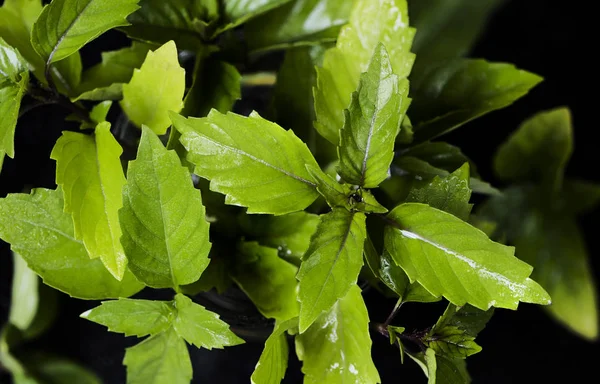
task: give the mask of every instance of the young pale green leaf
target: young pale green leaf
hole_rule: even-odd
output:
[[[440,63],[433,63],[428,67],[411,77],[411,95],[414,99],[409,112],[415,131],[415,142],[420,143],[432,139],[455,129],[476,118],[498,109],[506,107],[525,95],[535,86],[542,81],[541,77],[517,68],[513,65],[504,63],[489,63],[484,60],[464,59],[457,59]]]
[[[24,259],[16,253],[13,252],[13,261],[14,267],[12,287],[11,303],[9,317],[9,322],[22,331],[27,330],[32,323],[38,310],[39,299],[38,290],[38,277],[27,265]]]
[[[107,31],[118,26],[127,25],[126,17],[139,8],[137,4],[139,0],[124,0],[117,3],[110,0],[53,0],[50,5],[44,7],[33,27],[31,41],[34,48],[48,65],[66,58],[75,53],[85,45]]]
[[[123,208],[118,212],[123,234],[121,242],[126,252],[131,270],[139,280],[152,287],[159,288],[175,287],[196,282],[209,263],[208,255],[211,247],[209,239],[209,225],[205,218],[205,209],[202,203],[200,191],[194,188],[188,169],[182,166],[176,153],[165,148],[158,137],[148,127],[144,126],[136,160],[129,163],[127,174],[128,183],[123,189]]]
[[[131,47],[123,48],[118,51],[102,52],[102,62],[94,66],[83,72],[81,82],[77,89],[78,96],[75,100],[85,99],[86,100],[118,100],[122,98],[122,88],[124,83],[129,83],[133,74],[134,70],[141,67],[150,49],[150,45],[134,41]]]
[[[451,174],[443,178],[436,176],[429,182],[422,187],[414,188],[409,192],[406,202],[414,202],[427,204],[432,207],[452,214],[464,221],[468,220],[472,207],[469,203],[471,195],[471,190],[469,184],[470,177],[469,164],[465,163],[464,165]]]
[[[6,0],[0,10],[0,38],[4,39],[9,45],[17,49],[29,64],[35,76],[42,84],[47,85],[44,71],[45,69],[45,62],[38,54],[33,47],[31,41],[31,31],[35,22],[42,11],[42,0]],[[59,91],[64,94],[71,95],[79,82],[82,67],[80,55],[78,53],[71,56],[67,59],[57,63],[50,68],[50,74]]]
[[[11,194],[0,200],[0,238],[11,244],[11,248],[22,256],[33,271],[40,275],[46,284],[77,298],[88,299],[99,299],[125,297],[132,295],[142,289],[143,285],[136,280],[129,270],[125,270],[121,283],[112,276],[98,259],[90,260],[82,242],[74,237],[73,221],[70,215],[63,211],[63,199],[61,190],[34,189],[30,195],[22,194]]]
[[[299,326],[296,318],[281,322],[277,322],[272,333],[265,342],[265,346],[262,352],[259,360],[251,377],[251,384],[279,384],[284,377],[288,365],[289,351],[287,339],[285,332],[289,329]]]
[[[29,71],[27,63],[16,49],[13,48],[9,45],[0,37],[0,171],[5,154],[12,158],[14,157],[14,138],[21,100],[25,93],[29,82]]]
[[[172,328],[167,329],[169,330],[153,336],[132,347],[126,349],[125,357],[123,363],[127,368],[127,384],[161,384],[165,383],[176,384],[189,384],[193,375],[193,370],[186,344]]]
[[[316,215],[305,212],[297,212],[281,216],[251,215],[242,215],[240,218],[242,227],[247,234],[256,238],[260,244],[277,249],[280,256],[286,259],[295,259],[299,260],[309,247],[311,236],[315,233],[320,218]]]
[[[99,124],[107,121],[106,117],[112,105],[112,100],[106,100],[95,105],[92,109],[89,114],[90,121],[82,121],[79,117],[74,114],[67,116],[66,120],[71,121],[76,121],[80,123],[80,130],[93,129]]]
[[[394,156],[395,139],[399,132],[401,120],[408,107],[408,80],[399,81],[398,77],[393,73],[389,56],[383,44],[379,44],[376,48],[366,73],[361,75],[358,89],[353,95],[350,105],[346,112],[344,125],[340,133],[340,139],[338,150],[340,175],[346,182],[368,188],[375,188],[388,177],[390,165]]]
[[[442,295],[452,303],[461,306],[467,303],[486,311],[490,306],[515,309],[520,301],[546,305],[550,304],[550,297],[536,282],[528,278],[532,271],[532,267],[514,257],[514,249],[492,241],[482,232],[452,215],[423,204],[413,203],[404,203],[395,208],[387,217],[395,224],[385,228],[385,247],[397,264],[403,268],[412,282],[417,281],[430,292],[436,296]]]
[[[65,131],[56,143],[50,157],[57,161],[56,182],[64,188],[65,212],[72,214],[76,239],[82,240],[91,258],[100,258],[108,270],[119,280],[123,277],[128,262],[120,240],[122,232],[119,222],[118,211],[122,206],[122,189],[126,182],[120,160],[122,148],[110,132],[110,123],[105,122],[97,125],[94,137],[78,133]]]
[[[291,131],[286,131],[277,125],[262,118],[255,112],[246,117],[230,113],[224,115],[214,110],[205,118],[184,118],[176,114],[171,115],[174,125],[181,133],[181,142],[188,151],[187,160],[195,165],[195,173],[211,181],[211,190],[225,194],[227,204],[243,206],[248,207],[248,213],[269,213],[279,215],[302,210],[311,204],[318,196],[314,182],[305,167],[306,163],[318,168],[317,163],[308,149]]]
[[[262,314],[268,318],[273,318],[279,321],[284,321],[298,316],[299,310],[297,298],[297,282],[295,278],[298,268],[279,257],[277,249],[261,246],[255,242],[246,242],[241,244],[238,251],[240,253],[233,269],[232,278],[236,283],[248,296]]]
[[[408,4],[412,24],[417,30],[413,45],[413,51],[417,56],[417,67],[422,63],[438,62],[441,60],[463,56],[468,53],[483,29],[489,16],[502,4],[505,0],[480,0],[476,1],[468,0],[409,0]]]
[[[329,383],[333,384],[352,383],[380,383],[379,375],[371,357],[371,339],[369,333],[369,319],[359,286],[353,285],[344,297],[337,301],[329,311],[322,314],[312,326],[296,337],[296,349],[299,359],[303,362],[302,371],[305,375],[304,382],[308,384],[314,384]]]
[[[204,348],[209,349],[216,348],[221,349],[226,346],[232,346],[244,343],[244,341],[238,337],[230,330],[228,325],[220,319],[217,314],[207,310],[202,306],[193,302],[192,300],[182,294],[175,295],[175,306],[177,310],[177,316],[173,322],[173,326],[178,335],[185,339],[189,343],[194,345],[199,348]]]
[[[291,1],[292,0],[223,0],[224,5],[223,10],[225,19],[228,23],[217,31],[219,33],[229,29],[231,29],[246,22],[251,19]]]
[[[454,326],[446,326],[433,331],[423,339],[425,345],[434,350],[436,355],[443,356],[454,359],[455,358],[465,358],[481,351],[481,347],[474,341],[475,337],[468,334],[464,331]]]
[[[557,189],[562,185],[564,170],[573,150],[573,133],[570,110],[565,107],[537,114],[523,123],[519,128],[498,150],[494,159],[494,167],[497,174],[502,180],[517,181],[528,181],[536,179]]]
[[[250,21],[245,28],[246,36],[250,49],[255,51],[259,50],[278,49],[317,43],[327,41],[335,41],[340,29],[348,20],[353,2],[344,0],[296,0],[288,3]]]
[[[109,331],[114,332],[123,333],[127,336],[133,336],[142,337],[148,335],[152,336],[167,330],[171,325],[172,321],[176,314],[173,306],[169,302],[146,300],[121,299],[110,301],[103,301],[101,305],[85,312],[80,315],[83,318],[107,327]]]
[[[150,41],[161,44],[174,39],[178,47],[196,51],[204,45],[203,40],[208,40],[207,31],[208,24],[218,17],[219,5],[219,0],[198,0],[194,1],[186,0],[140,0],[140,9],[127,18],[131,25],[121,29],[135,40]]]
[[[303,259],[297,278],[300,282],[298,297],[300,304],[299,324],[301,334],[319,317],[322,312],[327,311],[334,305],[337,300],[345,296],[350,288],[356,283],[360,270],[363,264],[362,254],[366,236],[365,215],[359,212],[350,212],[342,208],[336,208],[332,212],[322,215],[317,230],[311,240],[311,244]]]
[[[408,17],[406,0],[355,0],[349,24],[342,28],[335,48],[327,50],[322,67],[317,67],[317,85],[314,91],[316,118],[315,127],[322,136],[335,145],[339,144],[339,130],[344,124],[344,110],[350,105],[351,95],[358,87],[360,74],[366,70],[378,43],[383,43],[388,50],[392,70],[401,81],[407,77],[412,67],[414,56],[409,50],[416,30],[408,26]]]
[[[310,165],[305,166],[316,183],[316,188],[319,193],[326,201],[331,208],[336,208],[338,207],[350,210],[351,206],[349,199],[353,192],[352,187],[348,184],[343,184],[337,181],[330,175],[322,171],[320,167],[317,167]]]
[[[149,51],[140,69],[134,69],[133,76],[128,84],[123,85],[123,99],[120,104],[127,116],[138,126],[146,125],[159,135],[165,134],[167,129],[171,124],[169,117],[169,111],[180,112],[183,106],[183,97],[185,90],[185,70],[179,66],[177,50],[174,42],[170,41],[154,51]]]

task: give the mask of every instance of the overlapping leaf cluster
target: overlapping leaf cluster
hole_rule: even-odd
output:
[[[540,77],[507,64],[462,58],[498,1],[395,0],[201,0],[126,0],[54,0],[44,8],[39,0],[7,0],[0,9],[0,166],[5,154],[14,158],[14,133],[23,97],[68,107],[83,131],[66,130],[58,140],[50,157],[56,161],[56,190],[41,189],[0,199],[0,236],[15,252],[14,294],[10,320],[0,338],[0,359],[18,382],[47,382],[43,364],[34,369],[18,359],[20,340],[37,336],[47,326],[38,324],[38,291],[49,286],[78,298],[108,300],[81,316],[127,336],[148,337],[126,351],[127,383],[190,383],[193,373],[186,342],[199,348],[221,348],[243,343],[219,317],[187,297],[213,289],[220,293],[236,285],[274,326],[250,380],[254,383],[280,383],[286,374],[291,336],[307,383],[380,383],[371,354],[371,329],[378,331],[424,369],[430,383],[469,383],[465,358],[482,350],[475,340],[496,308],[516,309],[520,301],[547,305],[552,314],[589,339],[598,336],[594,289],[575,215],[594,205],[600,196],[598,187],[581,181],[563,181],[563,170],[572,148],[570,119],[566,109],[542,114],[525,123],[497,153],[495,165],[499,177],[517,184],[502,192],[483,181],[471,161],[458,148],[435,139],[484,114],[510,105],[539,83]],[[277,77],[271,110],[246,116],[230,112],[241,93],[245,63],[264,51],[287,50]],[[406,302],[431,302],[449,300],[447,310],[434,326],[415,331],[391,323],[394,313]],[[114,27],[135,39],[131,46],[102,54],[102,62],[82,71],[79,49]],[[391,316],[382,324],[371,321],[359,287],[366,283],[398,301]],[[173,289],[172,301],[128,299],[145,287]],[[82,382],[98,382],[90,373],[61,360],[65,371]],[[473,218],[471,193],[491,196]],[[119,104],[121,116],[113,126],[110,111]]]

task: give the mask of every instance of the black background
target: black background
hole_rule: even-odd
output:
[[[537,111],[565,105],[572,109],[575,128],[575,152],[567,171],[568,175],[600,182],[600,173],[597,169],[596,133],[597,93],[596,35],[584,32],[593,11],[585,8],[584,1],[511,0],[492,18],[484,35],[471,56],[514,63],[519,67],[543,75],[545,81],[513,106],[480,119],[447,136],[446,140],[458,145],[477,163],[484,178],[494,181],[490,169],[491,155],[497,146],[521,121]],[[580,340],[551,320],[536,306],[522,304],[518,311],[499,310],[477,340],[484,350],[467,361],[474,383],[540,383],[585,382],[597,372],[596,363],[600,362],[600,344]],[[70,299],[61,294],[61,307],[58,320],[51,333],[36,342],[35,347],[69,356],[94,370],[107,383],[124,383],[123,348],[134,344],[137,340],[106,332],[105,328],[80,319],[78,315],[97,303]],[[20,192],[25,186],[53,188],[54,163],[48,159],[51,148],[65,126],[61,121],[64,112],[47,106],[29,114],[19,123],[16,141],[17,160],[6,159],[0,178],[0,191],[2,196],[10,192]],[[247,383],[262,348],[260,343],[249,344],[224,350],[208,351],[191,349],[196,381],[216,383]],[[424,383],[425,379],[412,361],[400,366],[398,351],[374,333],[373,356],[384,383]],[[12,265],[7,245],[3,244],[0,250],[0,324],[5,322],[9,308]],[[397,321],[403,324],[428,325],[442,312],[444,306],[409,304],[402,308]],[[600,212],[596,210],[581,219],[595,275],[600,273],[600,246],[594,241]],[[393,304],[368,291],[365,295],[373,321],[383,322]],[[83,52],[87,62],[100,60],[97,53],[91,53],[100,46],[104,49],[116,49],[121,38],[111,33]],[[298,361],[292,360],[285,382],[301,383]],[[0,375],[3,384],[8,377]]]

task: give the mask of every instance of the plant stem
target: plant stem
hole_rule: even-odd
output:
[[[57,93],[51,89],[46,89],[30,83],[27,91],[30,96],[42,103],[35,106],[46,104],[56,104],[62,106],[63,108],[71,110],[77,117],[86,122],[92,122],[92,121],[87,110],[79,105],[72,102],[66,97]]]
[[[383,325],[384,325],[386,329],[388,325],[390,325],[391,322],[397,314],[399,310],[403,304],[402,298],[400,298],[394,307],[394,308],[387,318]]]

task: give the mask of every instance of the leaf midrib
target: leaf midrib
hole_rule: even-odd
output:
[[[49,55],[46,65],[48,68],[52,64],[52,60],[54,55],[62,43],[62,42],[66,37],[68,33],[73,27],[76,22],[78,22],[87,9],[94,0],[90,0],[84,7],[81,11],[75,18],[68,26],[63,33],[59,38],[56,43]],[[50,8],[47,13],[50,14]]]

